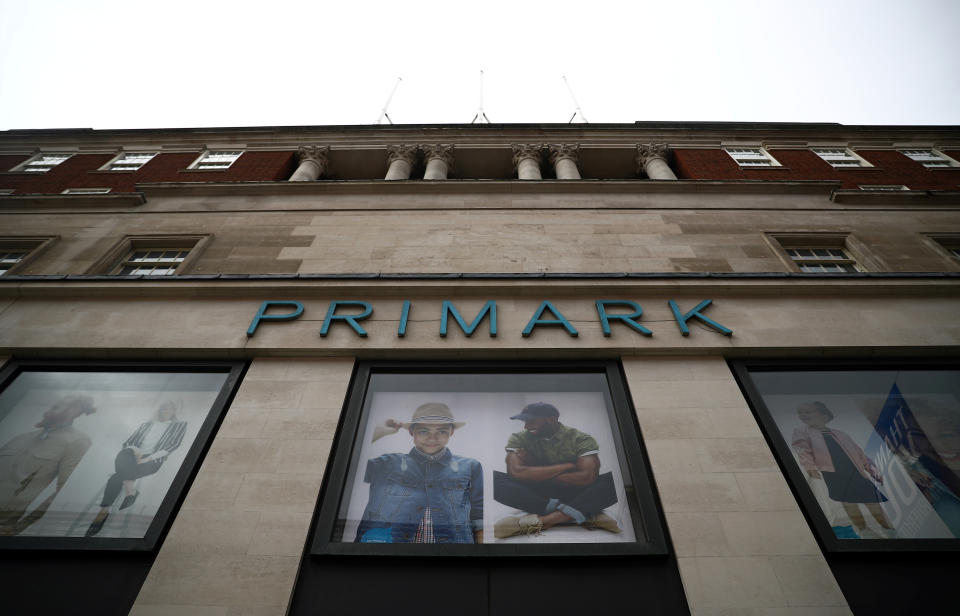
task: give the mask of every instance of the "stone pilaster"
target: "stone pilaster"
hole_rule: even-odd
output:
[[[426,166],[423,180],[443,180],[447,179],[448,172],[452,170],[454,165],[453,145],[435,144],[421,145],[420,148],[424,155]]]
[[[322,146],[312,145],[298,147],[298,156],[299,166],[288,180],[292,182],[299,181],[314,181],[324,174],[329,165],[328,160],[329,150],[329,146]]]
[[[666,144],[651,143],[649,144],[638,144],[636,160],[639,171],[651,179],[664,180],[677,180],[676,175],[670,167],[669,162],[672,156],[672,152]]]
[[[578,167],[578,160],[579,146],[575,144],[554,144],[549,146],[550,155],[550,160],[554,168],[557,179],[582,179]]]
[[[540,165],[541,159],[544,146],[540,144],[512,144],[513,158],[513,163],[517,171],[517,177],[521,180],[542,180]]]
[[[384,180],[405,180],[409,179],[416,160],[417,146],[413,145],[391,145],[387,146],[388,160],[388,169]]]

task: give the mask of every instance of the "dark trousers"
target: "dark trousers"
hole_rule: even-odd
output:
[[[133,480],[156,473],[165,459],[161,458],[138,464],[133,449],[125,448],[118,453],[115,459],[115,474],[111,475],[107,480],[101,507],[111,507],[122,489],[122,483],[127,480]]]
[[[494,500],[505,505],[528,512],[542,515],[547,513],[546,509],[550,500],[555,499],[589,517],[616,503],[617,498],[611,473],[600,474],[595,482],[585,486],[568,485],[552,481],[530,482],[519,481],[502,472],[494,471]]]

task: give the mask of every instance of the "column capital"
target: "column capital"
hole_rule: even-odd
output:
[[[407,145],[401,144],[397,145],[387,145],[388,165],[397,160],[402,160],[412,166],[415,162],[418,148],[416,145]]]
[[[328,164],[329,146],[311,145],[307,145],[298,147],[298,160],[301,164],[306,161],[311,161],[316,163],[322,168],[326,168]]]
[[[543,144],[511,144],[512,152],[512,161],[515,168],[521,160],[527,158],[535,160],[539,162],[543,151],[545,147]]]
[[[568,159],[576,163],[578,163],[579,145],[575,144],[551,144],[549,147],[549,155],[551,164],[556,165],[557,161],[563,159]]]
[[[644,171],[648,162],[653,159],[659,159],[668,164],[672,155],[672,150],[666,144],[660,143],[650,143],[648,144],[637,144],[637,150],[636,161],[640,172]]]
[[[425,160],[438,159],[442,160],[448,167],[452,169],[454,165],[454,158],[453,154],[454,148],[454,144],[424,144],[419,147],[424,155]]]

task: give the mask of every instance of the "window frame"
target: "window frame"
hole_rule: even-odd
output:
[[[783,166],[764,146],[756,145],[758,146],[723,146],[723,150],[728,154],[741,169],[766,168],[778,168]],[[732,151],[734,150],[755,150],[758,155],[754,160],[765,160],[768,164],[743,164]],[[751,160],[749,157],[742,160]]]
[[[416,558],[456,556],[483,557],[604,556],[640,555],[661,556],[669,553],[661,507],[656,496],[648,459],[641,438],[625,377],[618,361],[577,362],[423,362],[370,361],[357,363],[340,422],[331,450],[326,474],[316,509],[307,550],[311,557],[346,556],[390,556]],[[619,461],[634,483],[634,494],[627,493],[637,539],[631,543],[479,544],[420,544],[335,542],[331,540],[337,523],[341,504],[347,494],[351,463],[358,452],[354,452],[358,432],[362,427],[364,401],[372,374],[455,374],[460,373],[493,374],[508,373],[600,373],[606,378],[611,402],[611,430],[621,449]]]
[[[138,171],[155,158],[160,153],[155,151],[134,151],[122,151],[115,156],[109,161],[98,169],[98,171],[121,173],[132,173]],[[150,155],[138,165],[134,168],[128,168],[118,169],[113,167],[119,164],[123,164],[127,157],[136,155],[143,156]]]
[[[234,165],[245,152],[244,148],[236,149],[230,149],[218,148],[216,149],[207,149],[202,152],[197,159],[188,166],[187,170],[192,171],[200,171],[209,172],[226,171]],[[204,166],[204,162],[213,156],[222,155],[228,153],[232,154],[234,153],[238,154],[225,166],[208,167]]]
[[[826,360],[822,358],[806,360],[799,359],[758,358],[742,360],[729,360],[728,364],[750,408],[758,422],[765,439],[772,450],[778,466],[788,482],[801,511],[823,549],[830,553],[914,552],[921,551],[960,552],[960,538],[950,539],[859,539],[855,541],[845,541],[837,538],[793,456],[790,446],[780,434],[778,425],[750,376],[750,372],[847,370],[851,371],[904,369],[923,370],[960,370],[960,362],[954,359],[935,360],[919,358],[898,360],[858,359]]]
[[[112,276],[139,276],[150,279],[165,279],[185,273],[195,264],[203,250],[209,245],[213,238],[213,234],[171,234],[169,235],[129,235],[125,236],[87,270],[88,274]],[[174,274],[156,275],[137,274],[125,275],[119,274],[120,269],[126,264],[130,255],[137,250],[188,250],[189,254],[184,259],[175,269]]]
[[[142,538],[65,537],[33,536],[0,536],[0,554],[5,550],[52,550],[130,552],[150,552],[155,550],[168,530],[197,472],[213,437],[238,389],[248,364],[243,361],[158,361],[118,360],[102,361],[80,360],[30,360],[13,358],[0,369],[0,392],[4,391],[23,372],[50,372],[54,371],[73,372],[212,372],[225,373],[227,377],[205,417],[148,529]]]
[[[51,245],[59,239],[59,236],[45,236],[23,237],[10,236],[6,237],[0,237],[0,252],[5,253],[9,251],[26,251],[26,255],[0,274],[0,278],[12,275],[17,275],[18,271],[22,269],[48,249]]]
[[[850,148],[845,146],[811,146],[810,150],[833,168],[842,169],[846,169],[869,168],[874,166]],[[825,152],[829,150],[834,151],[843,151],[843,158],[828,158],[829,154]],[[857,164],[836,164],[842,161],[850,161]]]
[[[884,271],[885,267],[882,262],[871,254],[865,245],[850,232],[765,232],[764,237],[782,263],[792,272],[805,275],[826,276],[849,275],[875,271]],[[842,249],[857,268],[855,272],[804,272],[796,260],[789,256],[788,249],[818,249],[816,248],[835,249]],[[824,263],[831,263],[825,259]]]
[[[941,256],[948,259],[953,270],[960,270],[960,233],[924,233],[920,235],[926,243]]]
[[[911,160],[920,164],[925,168],[930,169],[944,169],[960,167],[960,162],[948,156],[938,149],[933,147],[925,148],[918,147],[914,148],[898,148],[897,151]],[[908,152],[926,152],[930,155],[926,157],[922,154],[917,154],[917,157],[908,154]],[[927,164],[932,163],[938,160],[947,164]]]
[[[74,156],[75,152],[52,152],[39,152],[30,157],[26,160],[13,167],[9,172],[16,173],[39,174],[45,174],[61,165]],[[36,163],[47,157],[59,157],[61,156],[65,157],[54,165],[37,165]]]
[[[905,185],[901,184],[893,185],[895,184],[865,184],[857,186],[861,191],[885,192],[897,192],[910,191],[911,189]]]
[[[70,195],[77,195],[86,196],[107,194],[111,192],[112,189],[108,187],[97,187],[93,188],[81,187],[65,188],[61,194]]]

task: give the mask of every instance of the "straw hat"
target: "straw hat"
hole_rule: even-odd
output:
[[[465,426],[465,422],[456,420],[451,410],[446,404],[431,402],[419,406],[414,410],[411,420],[400,424],[403,428],[408,429],[414,424],[437,425],[443,425],[452,424],[455,430]],[[375,426],[372,441],[375,441],[388,435],[397,433],[400,429],[384,425]]]

